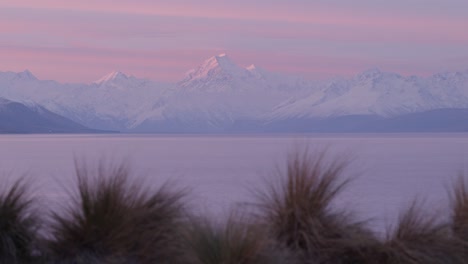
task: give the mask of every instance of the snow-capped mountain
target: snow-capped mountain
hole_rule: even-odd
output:
[[[62,115],[88,127],[106,130],[124,130],[131,125],[134,120],[148,109],[156,98],[173,85],[164,83],[155,82],[144,79],[140,79],[117,72],[109,74],[94,83],[88,84],[63,84],[53,81],[46,81],[29,78],[18,78],[25,73],[11,73],[0,73],[0,96],[17,102],[36,103],[55,113]]]
[[[38,80],[30,71],[16,73],[8,72],[0,73],[0,96],[18,102],[38,104],[49,110],[92,128],[128,132],[196,132],[285,131],[289,132],[328,131],[327,127],[334,131],[348,127],[342,131],[378,131],[373,126],[392,130],[391,123],[405,130],[405,122],[417,123],[423,119],[429,122],[445,115],[458,116],[449,120],[467,123],[464,119],[464,109],[468,109],[468,71],[437,74],[430,77],[403,76],[374,69],[368,70],[349,79],[337,78],[327,81],[310,81],[299,77],[273,73],[253,65],[242,67],[233,62],[225,53],[210,58],[188,72],[183,80],[173,84],[137,78],[117,71],[106,75],[90,84],[63,84],[53,81]],[[457,131],[466,129],[457,126]]]
[[[104,76],[98,80],[93,83],[95,83],[99,85],[103,84],[116,83],[128,83],[136,80],[136,78],[132,76],[128,76],[125,74],[119,71],[114,71],[116,72],[112,72]]]
[[[320,91],[295,101],[283,105],[271,113],[270,118],[275,119],[287,119],[293,117],[332,117],[350,115],[375,115],[385,117],[392,117],[405,114],[421,112],[437,109],[452,108],[468,108],[468,73],[452,73],[438,74],[427,78],[423,78],[414,76],[406,77],[393,73],[386,73],[376,69],[371,69],[360,74],[349,80],[339,79],[330,81],[321,86]]]
[[[282,82],[276,82],[265,73],[261,73],[255,68],[250,67],[244,68],[237,65],[225,54],[210,58],[196,68],[188,72],[183,80],[177,83],[175,88],[167,91],[163,96],[157,98],[151,111],[144,116],[144,121],[137,125],[133,126],[136,130],[152,131],[155,127],[160,128],[164,131],[176,131],[188,126],[197,131],[222,131],[239,121],[259,121],[278,104],[291,96],[291,91],[295,91],[297,95],[313,90],[313,86],[309,82],[301,81],[296,77],[284,77]]]
[[[240,81],[249,77],[249,71],[237,65],[225,54],[220,54],[220,55],[212,57],[207,60],[196,68],[187,72],[186,78],[179,83],[178,86],[184,89],[191,90],[219,92],[228,89],[237,88],[242,89],[246,89],[249,87],[233,87]]]

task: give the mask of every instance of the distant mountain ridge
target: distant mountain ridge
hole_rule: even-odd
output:
[[[35,105],[26,105],[8,100],[0,97],[0,133],[99,133],[100,131],[87,128],[64,117],[51,112],[41,106]]]
[[[30,71],[18,73],[0,72],[0,97],[27,104],[32,103],[91,128],[136,133],[214,133],[259,132],[383,132],[468,131],[468,123],[463,117],[468,105],[468,71],[436,74],[430,77],[404,76],[394,73],[383,72],[378,69],[371,69],[349,79],[337,78],[326,81],[310,81],[299,77],[270,72],[253,65],[246,67],[237,66],[225,53],[210,58],[187,73],[184,79],[176,83],[166,83],[137,78],[117,71],[109,74],[90,84],[63,84],[53,81],[38,80]],[[417,120],[425,120],[423,124]]]

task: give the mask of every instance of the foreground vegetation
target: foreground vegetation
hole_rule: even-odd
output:
[[[126,166],[100,166],[94,167],[81,164],[76,165],[76,188],[72,193],[71,202],[65,207],[53,212],[48,217],[38,213],[43,208],[30,194],[31,184],[23,178],[10,185],[4,184],[0,194],[0,263],[32,263],[69,264],[133,263],[242,264],[285,263],[304,264],[339,263],[430,263],[468,263],[468,180],[460,177],[449,193],[451,202],[451,215],[442,219],[428,213],[419,201],[413,201],[400,215],[397,222],[383,238],[373,233],[361,219],[357,219],[350,210],[338,210],[333,205],[337,196],[348,186],[350,179],[346,174],[348,164],[344,158],[331,159],[324,153],[311,153],[304,151],[290,156],[284,169],[275,177],[271,177],[265,188],[256,192],[258,201],[244,211],[234,210],[226,220],[214,219],[196,214],[187,208],[187,192],[168,183],[155,190],[146,187],[145,183],[134,176]]]

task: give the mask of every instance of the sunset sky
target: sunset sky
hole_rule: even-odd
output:
[[[212,0],[98,0],[65,1],[61,0],[0,0],[0,71],[21,71],[28,69],[41,79],[52,79],[64,82],[91,82],[112,71],[117,70],[130,74],[155,80],[174,81],[180,80],[188,69],[195,67],[208,57],[226,52],[239,65],[246,66],[253,63],[269,70],[292,73],[311,79],[321,79],[339,75],[350,76],[366,69],[375,67],[404,74],[428,75],[439,71],[468,70],[468,0],[324,0],[320,1],[302,0],[238,0],[234,1]]]

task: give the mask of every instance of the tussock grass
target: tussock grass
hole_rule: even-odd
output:
[[[179,232],[184,215],[183,192],[171,190],[169,184],[164,185],[158,190],[154,192],[144,187],[143,182],[131,181],[131,175],[129,170],[125,165],[106,167],[102,165],[92,171],[88,166],[76,164],[77,194],[72,204],[66,209],[65,214],[54,212],[51,226],[53,238],[49,243],[49,249],[54,260],[58,263],[175,263],[180,253],[180,239]]]
[[[435,215],[429,215],[422,210],[423,206],[420,202],[415,201],[401,214],[395,228],[389,234],[385,245],[390,253],[389,263],[440,263],[444,263],[448,264],[453,263],[466,263],[466,258],[463,247],[458,241],[453,238],[447,224],[439,221]]]
[[[0,196],[0,263],[30,263],[37,258],[32,255],[37,245],[38,236],[37,232],[40,224],[40,220],[35,212],[34,201],[30,195],[29,183],[24,178],[20,178],[10,186],[3,186]]]
[[[277,183],[269,183],[267,191],[260,194],[260,202],[261,218],[265,225],[269,226],[271,235],[282,245],[296,253],[303,263],[335,263],[339,259],[352,259],[360,259],[362,254],[375,239],[370,231],[366,229],[363,222],[354,221],[349,213],[333,210],[331,205],[334,200],[349,182],[349,179],[343,179],[343,173],[349,162],[344,159],[327,159],[326,152],[311,154],[306,150],[289,156],[284,177]]]
[[[175,264],[338,264],[443,264],[455,264],[468,263],[468,179],[460,177],[450,192],[452,214],[441,221],[436,214],[429,214],[421,202],[415,201],[402,211],[393,228],[388,228],[386,238],[379,238],[367,228],[365,221],[357,221],[351,211],[334,208],[337,197],[349,184],[350,178],[345,175],[348,171],[348,159],[329,157],[326,152],[311,153],[306,150],[296,152],[288,157],[284,171],[279,170],[281,178],[277,181],[271,178],[263,192],[257,191],[259,200],[255,207],[243,207],[245,211],[233,210],[226,220],[189,215],[186,206],[186,191],[174,188],[173,184],[167,183],[154,190],[145,186],[145,182],[134,176],[126,165],[106,165],[102,163],[95,167],[76,163],[76,190],[72,194],[72,201],[62,210],[53,212],[50,222],[42,223],[30,192],[29,183],[23,178],[0,190],[0,264],[38,263],[59,264],[124,264],[168,263]],[[46,239],[38,235],[40,226],[50,236]]]
[[[451,203],[451,216],[450,227],[453,235],[453,239],[457,241],[463,249],[463,257],[468,263],[468,178],[462,174],[461,174],[458,179],[454,184],[452,189],[450,193],[449,192]]]
[[[452,218],[451,227],[455,235],[460,239],[468,244],[468,179],[466,179],[462,176],[460,176],[454,185],[453,190],[451,194],[451,200]]]
[[[240,263],[245,264],[272,264],[276,263],[281,264],[292,263],[287,258],[286,252],[276,247],[273,241],[269,239],[264,229],[254,224],[252,220],[240,213],[232,213],[224,223],[219,222],[200,217],[193,217],[188,227],[185,239],[187,253],[185,263],[190,264],[236,264]]]

